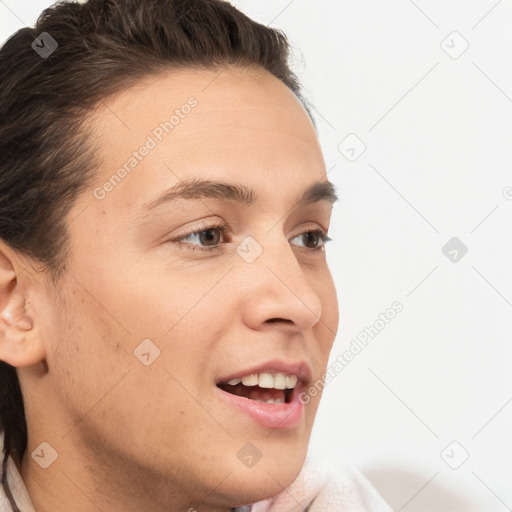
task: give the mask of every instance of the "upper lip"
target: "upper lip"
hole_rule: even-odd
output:
[[[307,385],[311,379],[311,370],[309,364],[304,360],[293,362],[289,362],[279,359],[272,360],[236,371],[219,379],[217,384],[226,382],[235,378],[240,378],[247,375],[268,372],[281,373],[287,375],[296,375],[299,381]]]

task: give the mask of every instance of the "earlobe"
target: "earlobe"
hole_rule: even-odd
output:
[[[34,330],[34,321],[28,313],[26,309],[27,298],[18,281],[15,269],[6,252],[2,251],[2,245],[0,245],[0,359],[13,366],[18,367],[28,366],[39,362],[44,359],[44,350],[41,341]]]

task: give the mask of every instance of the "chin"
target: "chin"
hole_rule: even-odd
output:
[[[231,472],[229,476],[215,491],[224,497],[231,507],[250,504],[270,498],[280,493],[296,479],[302,468],[306,457],[307,447],[298,449],[296,445],[287,450],[266,450],[268,454],[262,454],[261,458],[251,467],[247,467],[239,461],[230,464],[225,473]]]

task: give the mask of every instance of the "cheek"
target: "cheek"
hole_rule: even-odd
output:
[[[88,411],[93,409],[110,391],[129,369],[133,358],[133,350],[130,346],[131,337],[115,317],[116,312],[108,302],[91,287],[94,280],[81,277],[70,278],[59,289],[59,293],[52,310],[48,312],[45,336],[48,341],[47,361],[49,374],[53,395],[74,422],[78,422]]]
[[[84,380],[98,386],[98,393],[107,387],[129,369],[144,370],[149,378],[133,389],[133,395],[146,394],[162,389],[162,378],[166,381],[175,376],[174,386],[181,382],[192,393],[197,393],[211,359],[214,342],[222,331],[222,316],[219,312],[219,294],[227,292],[213,289],[217,278],[213,276],[194,277],[191,273],[168,276],[162,272],[157,275],[146,275],[135,273],[137,278],[118,275],[103,286],[77,297],[75,293],[65,308],[73,313],[71,318],[66,324],[60,337],[69,338],[67,358],[72,359],[74,353],[80,353],[81,366],[92,368]]]
[[[212,303],[212,296],[218,294],[217,290],[212,290],[220,277],[211,272],[196,271],[192,268],[181,268],[167,264],[159,259],[160,264],[155,269],[139,263],[131,274],[126,269],[130,268],[130,264],[126,262],[124,274],[119,274],[109,283],[107,291],[98,290],[104,304],[108,304],[112,314],[125,329],[132,339],[160,339],[172,337],[178,327],[186,323],[190,329],[189,335],[194,338],[194,322],[213,322],[217,310],[210,304],[209,308],[201,307],[206,303]]]
[[[63,435],[71,430],[70,440],[76,435],[92,440],[99,435],[114,447],[121,438],[132,440],[133,448],[118,446],[119,451],[126,450],[136,457],[138,453],[148,453],[157,438],[170,443],[178,459],[179,447],[191,447],[191,436],[208,436],[208,431],[217,428],[212,419],[197,403],[208,403],[208,389],[204,387],[204,373],[211,360],[208,343],[216,331],[212,329],[211,302],[197,300],[196,293],[190,289],[189,300],[166,302],[165,294],[156,295],[155,307],[139,310],[141,300],[150,300],[134,290],[125,289],[123,311],[129,317],[128,311],[140,311],[129,332],[105,309],[110,303],[102,296],[104,308],[88,294],[70,293],[60,311],[61,320],[54,314],[53,338],[55,342],[55,350],[49,354],[48,361],[52,387],[49,391],[59,404],[59,412],[64,419]],[[165,441],[172,429],[174,442]]]
[[[61,402],[73,422],[78,422],[104,398],[122,378],[128,369],[128,354],[121,345],[118,332],[108,321],[106,317],[90,316],[89,311],[84,309],[73,308],[66,313],[66,319],[54,332],[55,350],[47,359],[50,376],[54,385],[56,399]]]

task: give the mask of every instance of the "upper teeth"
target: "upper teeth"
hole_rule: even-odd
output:
[[[238,385],[241,381],[244,386],[255,386],[257,385],[262,388],[291,389],[295,387],[298,379],[296,375],[288,375],[280,373],[261,373],[257,374],[253,374],[245,376],[241,378],[235,378],[228,381],[228,385]]]

